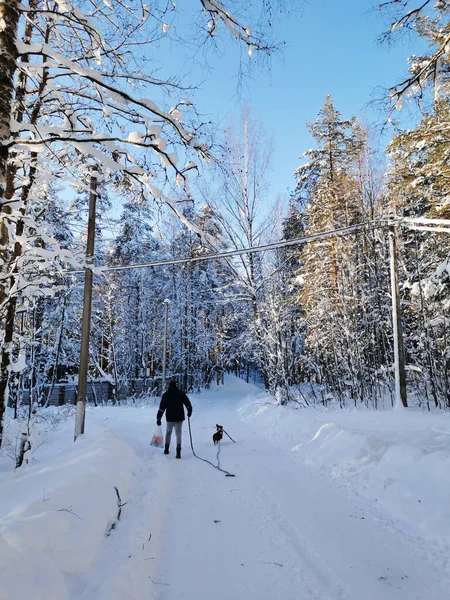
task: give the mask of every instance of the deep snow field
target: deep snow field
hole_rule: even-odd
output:
[[[182,461],[148,445],[155,428],[156,405],[88,408],[85,435],[73,444],[73,416],[57,421],[57,409],[48,409],[45,420],[34,433],[33,451],[26,465],[15,471],[13,457],[17,434],[14,422],[8,428],[11,445],[6,444],[0,455],[0,600],[387,600],[444,600],[450,598],[450,415],[439,413],[321,409],[277,406],[271,396],[231,376],[224,386],[190,396],[195,408],[191,422],[196,453],[216,463],[216,449],[211,442],[216,423],[222,424],[236,441],[236,445],[225,436],[220,449],[220,466],[236,475],[228,477],[192,455],[185,423]]]

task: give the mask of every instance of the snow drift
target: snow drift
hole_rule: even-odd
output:
[[[450,505],[448,501],[450,493],[450,415],[416,412],[412,409],[397,411],[348,410],[312,408],[297,410],[291,406],[278,406],[264,393],[255,398],[250,397],[240,408],[241,417],[252,427],[270,437],[273,443],[282,449],[289,450],[297,460],[333,478],[339,485],[347,487],[349,493],[364,497],[395,517],[411,533],[425,538],[450,542]]]
[[[93,563],[118,515],[118,499],[115,487],[119,490],[122,502],[126,501],[136,459],[135,452],[106,429],[95,423],[90,423],[87,435],[73,443],[73,423],[71,418],[57,431],[51,433],[47,442],[37,449],[31,463],[13,472],[0,473],[1,492],[0,499],[0,564],[1,578],[0,599],[29,598],[36,600],[65,600],[72,597],[72,589]]]

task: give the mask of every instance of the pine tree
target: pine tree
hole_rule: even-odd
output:
[[[327,96],[324,107],[319,111],[319,117],[309,128],[318,148],[307,151],[302,157],[308,161],[294,172],[297,179],[296,196],[297,203],[304,206],[305,231],[307,235],[340,228],[360,222],[361,218],[360,202],[355,171],[355,160],[358,146],[354,131],[355,119],[344,120],[334,105],[331,96]],[[308,329],[306,341],[310,351],[315,354],[319,361],[324,362],[328,379],[342,395],[342,376],[345,369],[337,354],[346,341],[342,336],[347,318],[345,312],[346,304],[341,299],[350,295],[349,266],[354,259],[354,241],[331,238],[306,245],[302,250],[301,284],[298,298]]]
[[[388,318],[388,310],[375,290],[386,282],[386,271],[380,267],[378,254],[379,250],[374,230],[362,225],[374,217],[377,210],[367,131],[354,119],[343,119],[333,103],[331,96],[327,96],[324,107],[320,110],[318,119],[309,128],[318,146],[301,157],[307,161],[294,172],[298,182],[284,230],[286,235],[300,232],[309,235],[360,224],[361,230],[342,237],[334,236],[305,244],[297,251],[289,250],[290,267],[291,304],[297,308],[295,315],[296,329],[304,332],[306,345],[303,356],[296,356],[295,380],[309,378],[327,385],[339,398],[342,404],[350,396],[356,404],[357,400],[368,402],[376,398],[375,387],[388,350],[382,337]]]

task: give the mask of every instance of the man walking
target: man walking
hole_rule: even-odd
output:
[[[186,394],[177,387],[177,378],[172,378],[169,384],[168,389],[163,395],[157,415],[157,425],[160,426],[164,411],[166,414],[167,428],[164,454],[169,454],[169,450],[173,428],[175,429],[177,445],[176,450],[176,458],[181,458],[181,449],[182,425],[185,418],[184,407],[186,407],[189,418],[192,413],[192,406],[190,401]]]

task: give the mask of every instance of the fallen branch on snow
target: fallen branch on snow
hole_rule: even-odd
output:
[[[55,512],[66,512],[73,515],[79,519],[79,520],[83,520],[82,518],[73,511],[71,506],[68,506],[70,507],[59,509]]]
[[[169,586],[169,584],[167,583],[161,582],[157,582],[153,580],[149,575],[148,577],[152,582],[155,585],[162,585]]]
[[[109,537],[111,533],[116,527],[117,523],[119,522],[121,517],[122,507],[126,505],[128,503],[122,503],[121,497],[118,489],[117,486],[114,486],[115,492],[116,490],[118,508],[118,512],[116,520],[111,524],[107,531],[106,536],[107,537]]]

